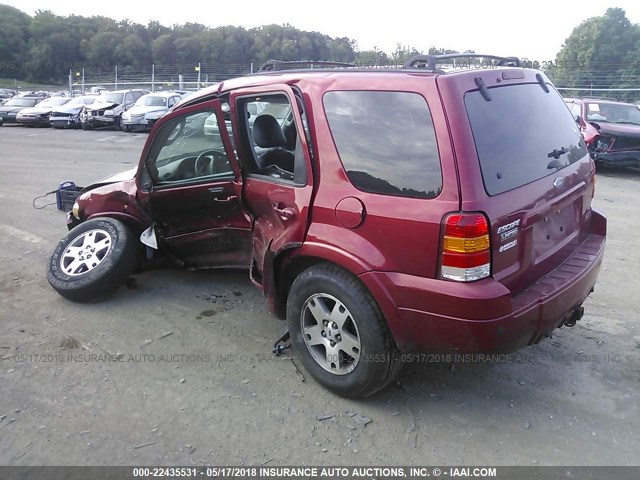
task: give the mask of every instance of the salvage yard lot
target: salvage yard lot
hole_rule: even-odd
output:
[[[640,326],[637,270],[640,263],[640,173],[629,170],[605,170],[598,175],[595,205],[609,216],[608,247],[596,291],[585,304],[585,317],[573,328],[562,328],[552,338],[501,361],[451,364],[429,362],[407,365],[395,385],[365,401],[342,400],[316,384],[302,368],[294,351],[277,358],[270,355],[271,344],[284,332],[285,324],[270,316],[260,293],[252,287],[245,271],[192,272],[172,270],[144,272],[104,302],[86,305],[70,303],[55,293],[45,280],[46,259],[66,230],[64,215],[52,206],[37,211],[31,200],[69,179],[81,185],[135,166],[147,135],[105,131],[60,131],[2,126],[0,138],[0,465],[95,465],[170,464],[291,465],[309,464],[356,465],[462,464],[469,465],[636,465],[640,433]]]

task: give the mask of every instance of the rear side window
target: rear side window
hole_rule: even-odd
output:
[[[436,198],[442,189],[442,175],[434,128],[428,105],[423,97],[415,93],[374,91],[334,91],[325,93],[323,99],[324,107],[335,144],[349,179],[356,188],[370,193],[418,198]]]
[[[486,192],[490,195],[496,195],[519,187],[556,172],[587,156],[587,149],[576,123],[562,98],[552,89],[546,94],[538,84],[523,84],[488,89],[491,101],[485,100],[479,91],[465,94],[465,105],[470,122],[481,168]]]

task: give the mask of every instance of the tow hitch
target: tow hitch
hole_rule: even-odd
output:
[[[583,317],[584,313],[584,307],[580,306],[573,311],[569,317],[564,323],[564,325],[568,327],[572,327],[576,325],[577,321],[578,321]]]

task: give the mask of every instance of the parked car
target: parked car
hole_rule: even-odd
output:
[[[122,114],[122,128],[125,131],[140,130],[150,130],[157,120],[162,116],[168,112],[170,108],[181,100],[181,96],[175,92],[161,92],[157,93],[152,93],[141,96],[132,107]]]
[[[419,56],[394,72],[351,69],[270,72],[226,81],[183,101],[153,127],[136,168],[85,187],[67,218],[69,233],[57,244],[48,264],[48,281],[58,293],[74,301],[97,301],[119,288],[136,268],[163,256],[189,268],[243,267],[266,297],[272,313],[287,320],[292,342],[308,372],[322,385],[350,398],[372,394],[392,382],[404,358],[415,352],[506,353],[540,341],[562,325],[573,326],[583,315],[583,302],[593,290],[602,263],[607,218],[592,207],[595,167],[565,103],[543,72],[530,69],[503,66],[440,73],[435,67],[415,68],[421,61],[433,66],[441,57]],[[284,112],[280,121],[269,112]]]
[[[55,128],[81,128],[80,114],[85,106],[93,104],[97,96],[92,96],[88,95],[74,97],[67,103],[53,109],[49,118],[50,125]]]
[[[66,105],[71,99],[67,97],[51,97],[40,102],[35,106],[30,108],[26,108],[19,111],[16,117],[17,123],[28,126],[50,126],[49,119],[50,115],[54,108]]]
[[[22,97],[15,97],[8,100],[4,105],[0,106],[0,119],[2,119],[2,124],[12,123],[16,123],[17,114],[23,109],[33,107],[43,100],[45,98],[39,97],[32,97],[28,98]]]
[[[607,100],[587,98],[567,98],[565,100],[577,123],[587,145],[588,150],[597,165],[612,166],[640,166],[640,110],[637,105]]]
[[[42,99],[46,98],[50,96],[48,92],[44,91],[25,91],[27,92],[22,92],[18,94],[19,97],[24,98],[38,98]]]
[[[8,89],[0,89],[0,105],[4,104],[7,100],[15,96],[16,92],[12,90]]]
[[[121,124],[122,114],[127,110],[143,95],[148,93],[148,90],[132,89],[121,90],[100,94],[92,104],[85,107],[81,113],[80,117],[81,121],[81,127],[86,130],[98,127],[112,127],[117,130],[121,130]]]

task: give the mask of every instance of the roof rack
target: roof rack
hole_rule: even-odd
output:
[[[516,57],[504,57],[493,55],[488,55],[472,53],[458,53],[454,54],[430,55],[418,55],[413,57],[402,66],[406,69],[413,68],[424,68],[428,70],[436,70],[436,64],[446,60],[461,58],[477,58],[488,59],[497,61],[497,66],[510,66],[521,67],[522,65],[520,59]]]
[[[295,61],[267,60],[269,61],[264,62],[258,71],[260,72],[269,71],[290,70],[305,67],[312,69],[316,67],[321,68],[352,68],[356,66],[355,64],[346,62],[322,61],[313,61],[309,60]]]

